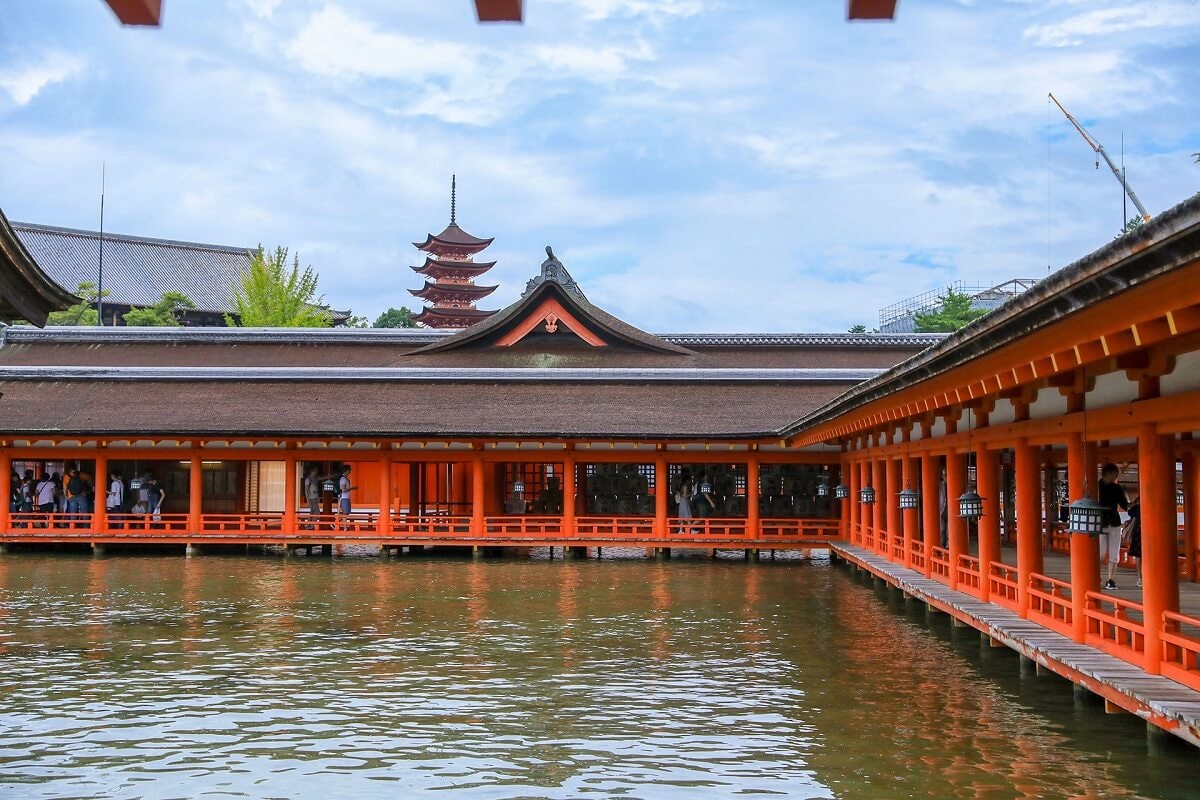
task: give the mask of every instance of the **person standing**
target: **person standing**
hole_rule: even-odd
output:
[[[1125,491],[1129,502],[1127,511],[1128,519],[1123,529],[1123,543],[1126,548],[1127,557],[1136,561],[1138,574],[1137,585],[1140,589],[1142,585],[1141,547],[1141,522],[1140,491],[1137,486],[1131,486]]]
[[[717,506],[712,485],[706,473],[702,471],[699,476],[694,501],[693,513],[700,518],[713,516]]]
[[[68,513],[77,514],[87,513],[87,494],[88,488],[86,483],[81,476],[77,468],[68,469],[65,489],[66,493],[66,509]]]
[[[43,473],[34,490],[34,494],[36,498],[37,510],[40,512],[49,514],[55,511],[57,486],[49,473]]]
[[[150,478],[147,494],[147,510],[154,521],[161,521],[162,517],[162,507],[166,496],[165,491],[157,479]]]
[[[692,507],[693,485],[690,477],[685,476],[682,480],[674,496],[675,501],[677,505],[677,515],[680,520],[687,520],[693,518]],[[689,523],[682,523],[678,532],[680,535],[695,532],[688,527]]]
[[[350,479],[351,468],[350,465],[344,465],[338,485],[338,492],[339,512],[344,515],[349,515],[351,512],[351,492],[359,487],[352,485]]]
[[[1124,490],[1117,480],[1121,471],[1117,464],[1107,463],[1102,468],[1099,490],[1099,504],[1105,507],[1103,522],[1103,532],[1099,535],[1101,560],[1106,564],[1106,580],[1103,588],[1110,590],[1117,588],[1114,578],[1119,557],[1122,534],[1122,522],[1119,511],[1128,510],[1129,503]]]
[[[125,501],[125,487],[121,473],[117,471],[112,471],[109,476],[109,485],[105,499],[105,505],[109,520],[109,524],[114,528],[118,527],[120,523],[113,521],[113,517],[120,514],[123,510]]]
[[[316,466],[310,466],[303,480],[303,492],[309,507],[309,513],[314,516],[319,515],[320,511],[321,480],[319,476],[319,468]]]

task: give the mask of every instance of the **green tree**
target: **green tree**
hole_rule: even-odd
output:
[[[98,312],[96,307],[99,297],[95,282],[80,282],[77,286],[75,294],[81,298],[81,302],[71,306],[62,311],[51,312],[48,316],[47,324],[55,326],[94,326],[98,324]],[[106,291],[102,294],[106,297],[110,294]]]
[[[123,318],[126,324],[130,326],[176,327],[181,326],[178,317],[180,310],[196,308],[194,304],[186,295],[179,292],[170,291],[163,293],[159,301],[152,306],[144,308],[135,308],[124,314]]]
[[[1118,239],[1142,227],[1145,221],[1141,216],[1136,216],[1129,219],[1123,227],[1120,233],[1114,238]]]
[[[921,333],[947,333],[957,331],[988,312],[983,309],[972,308],[972,299],[970,295],[959,293],[948,287],[947,293],[939,298],[941,305],[938,310],[924,313],[918,313],[915,317],[915,331]]]
[[[368,318],[364,316],[351,314],[344,324],[344,327],[355,328],[366,328],[370,327]]]
[[[257,327],[331,327],[333,314],[324,305],[324,297],[317,295],[318,275],[311,266],[300,267],[298,256],[294,256],[290,270],[287,264],[288,249],[282,246],[268,253],[261,246],[251,256],[249,268],[233,286],[233,313],[224,316],[228,326]]]
[[[856,334],[860,334],[867,333],[867,327],[863,324],[856,324],[847,330],[849,333]]]
[[[372,327],[379,328],[415,328],[419,326],[414,319],[411,310],[406,307],[395,308],[393,307],[387,310],[377,317]]]

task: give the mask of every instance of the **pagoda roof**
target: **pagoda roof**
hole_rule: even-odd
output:
[[[424,264],[411,267],[412,271],[422,274],[434,275],[439,273],[450,274],[459,274],[472,277],[485,273],[495,265],[496,261],[482,262],[438,259],[427,256]]]
[[[493,310],[482,310],[468,307],[460,308],[439,308],[435,306],[423,308],[413,319],[418,323],[432,327],[450,327],[462,327],[475,325],[497,313]]]
[[[553,336],[562,328],[593,347],[617,346],[621,348],[691,356],[692,351],[636,328],[591,304],[550,249],[546,247],[548,258],[543,262],[540,275],[530,282],[530,287],[518,301],[482,322],[444,340],[427,346],[416,352],[439,352],[468,347],[496,348],[512,346],[541,328]]]
[[[473,236],[465,231],[455,222],[451,222],[440,234],[427,234],[425,242],[413,243],[416,248],[423,251],[436,253],[439,249],[456,250],[482,251],[494,241],[494,237],[485,239]]]
[[[438,283],[426,280],[422,289],[409,289],[410,293],[417,297],[428,298],[440,294],[451,297],[460,298],[480,299],[489,295],[497,289],[498,285],[485,286],[470,284]]]

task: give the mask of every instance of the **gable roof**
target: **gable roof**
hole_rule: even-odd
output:
[[[0,210],[0,320],[8,322],[18,319],[24,319],[40,327],[45,325],[49,312],[63,309],[79,300],[43,270],[21,240],[13,225]]]
[[[231,287],[249,267],[252,249],[107,233],[103,234],[104,288],[109,303],[148,307],[159,301],[165,291],[178,291],[187,296],[199,311],[223,313],[231,310]],[[12,226],[21,241],[44,271],[62,286],[73,288],[82,282],[97,283],[97,270],[100,254],[99,232],[28,223],[13,222]]]
[[[510,333],[518,339],[546,318],[548,308],[567,312],[566,327],[583,341],[608,340],[634,349],[691,356],[692,351],[629,325],[590,303],[548,246],[548,257],[542,264],[540,276],[531,281],[526,293],[516,302],[485,320],[443,340],[419,349],[415,353],[443,352],[473,346],[493,346]],[[553,334],[557,326],[550,320],[545,329]]]

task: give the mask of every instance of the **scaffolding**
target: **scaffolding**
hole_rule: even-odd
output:
[[[879,311],[880,331],[888,333],[914,332],[916,315],[935,311],[941,307],[942,300],[949,291],[970,296],[973,308],[991,310],[999,307],[1011,299],[1023,293],[1037,283],[1039,279],[1027,278],[1015,278],[996,285],[969,285],[963,280],[954,281],[945,288],[929,290],[883,308]]]

